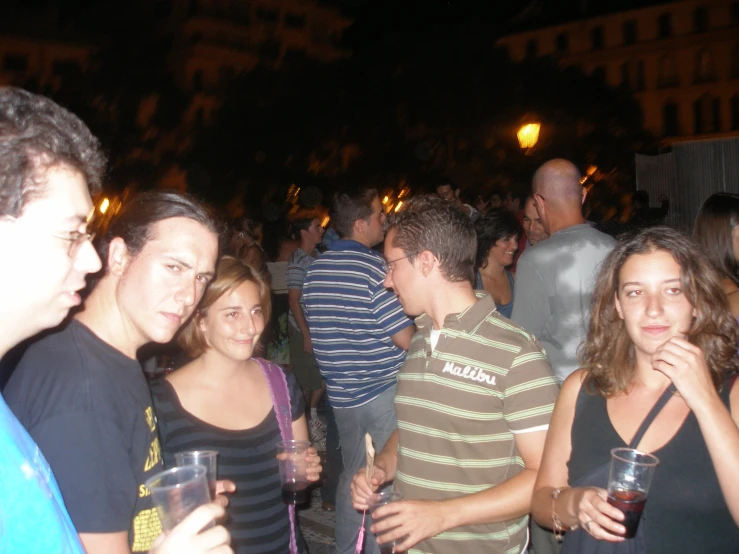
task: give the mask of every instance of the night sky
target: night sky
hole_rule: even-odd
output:
[[[528,3],[518,2],[499,3],[486,0],[318,0],[321,4],[334,6],[354,19],[356,23],[344,33],[345,45],[355,50],[360,50],[389,35],[406,32],[427,32],[437,27],[442,28],[462,24],[473,24],[484,25],[494,32],[511,29],[511,21],[522,12],[528,14],[523,26],[542,26],[583,17],[592,16],[667,2],[656,0],[532,0]],[[102,5],[135,5],[129,0],[4,0],[0,11],[27,12],[46,8],[55,5],[61,14],[73,15],[86,12],[93,5],[99,10]]]

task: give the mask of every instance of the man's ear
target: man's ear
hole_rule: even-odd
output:
[[[425,277],[429,275],[437,263],[433,253],[427,250],[424,250],[417,255],[415,263],[416,267],[420,268],[422,273]]]
[[[360,236],[363,234],[366,229],[367,225],[367,222],[363,219],[359,218],[361,219],[357,219],[354,223],[353,230],[355,235]]]
[[[130,254],[124,240],[120,237],[116,237],[111,240],[108,250],[108,255],[107,272],[113,275],[121,276],[130,262]]]

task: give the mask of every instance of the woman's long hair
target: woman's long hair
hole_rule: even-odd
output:
[[[686,334],[689,342],[701,348],[713,381],[717,388],[723,383],[725,376],[739,371],[739,362],[737,358],[737,341],[739,337],[739,327],[729,311],[728,303],[720,285],[720,276],[692,239],[669,227],[660,226],[646,229],[621,240],[604,261],[593,294],[591,319],[586,341],[581,344],[579,351],[581,366],[589,371],[584,382],[590,391],[607,398],[624,392],[632,381],[635,370],[635,356],[634,345],[616,309],[615,299],[619,289],[620,272],[626,261],[634,255],[660,251],[669,252],[681,268],[682,289],[696,313],[690,328]]]
[[[727,193],[716,193],[707,198],[701,207],[694,224],[693,236],[714,267],[726,278],[730,279],[739,287],[739,261],[735,258],[733,243],[733,230],[739,223],[739,195]]]

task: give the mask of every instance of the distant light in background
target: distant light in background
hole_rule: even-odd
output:
[[[400,202],[399,200],[394,209],[395,212],[398,212],[402,206],[403,205],[403,201],[401,200]]]
[[[582,185],[583,184],[598,171],[598,167],[594,165],[590,165],[586,170],[585,175],[583,175],[580,181]]]
[[[108,198],[104,198],[100,205],[99,209],[100,213],[105,214],[107,211],[110,204],[110,202]]]
[[[327,215],[322,219],[321,226],[325,228],[328,226],[328,225],[330,221],[330,217],[331,216]]]
[[[390,199],[389,200],[389,196],[384,196],[384,197],[382,201],[382,202],[384,205],[388,203]]]
[[[517,137],[521,148],[525,150],[531,149],[537,143],[540,129],[540,123],[530,123],[522,126],[517,133]]]

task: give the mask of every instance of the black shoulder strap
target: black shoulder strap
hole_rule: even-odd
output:
[[[631,448],[636,448],[651,424],[666,404],[676,391],[674,384],[671,384],[662,394],[643,421],[636,433],[629,446]]]

